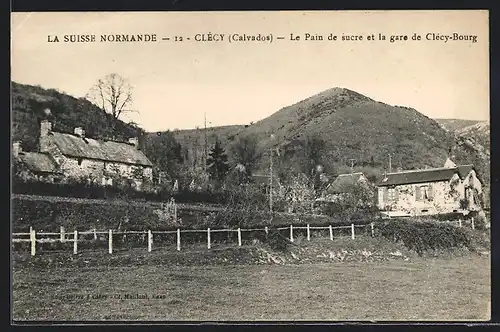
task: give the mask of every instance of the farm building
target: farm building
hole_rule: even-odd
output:
[[[113,180],[122,179],[129,180],[138,190],[145,181],[152,181],[152,164],[139,148],[137,138],[130,138],[128,142],[121,142],[105,140],[98,140],[85,137],[85,131],[79,127],[74,129],[74,134],[53,131],[51,122],[43,120],[40,127],[39,152],[21,153],[18,141],[13,144],[14,153],[32,171],[45,174],[61,174],[64,179],[86,179],[102,185],[113,185]]]
[[[316,199],[317,202],[335,202],[337,201],[347,194],[352,193],[355,185],[359,185],[367,189],[367,190],[371,190],[369,181],[363,173],[357,172],[358,173],[341,174],[337,176],[333,182],[328,185],[322,193],[320,198]]]
[[[414,170],[385,174],[377,184],[378,196],[378,208],[389,216],[406,216],[427,215],[458,212],[466,214],[472,211],[477,211],[481,209],[482,182],[477,178],[473,165],[467,165],[457,166],[448,159],[445,163],[445,167],[420,170]]]
[[[63,178],[63,174],[58,168],[50,155],[44,153],[34,152],[23,152],[19,141],[13,143],[13,149],[12,149],[14,160],[19,162],[24,166],[19,170],[22,174],[21,177],[26,177],[33,176],[36,180],[46,182],[59,182]]]

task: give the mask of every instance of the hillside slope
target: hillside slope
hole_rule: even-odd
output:
[[[443,128],[449,131],[454,132],[461,129],[478,123],[482,121],[475,120],[455,119],[433,119],[437,122],[443,126]]]
[[[43,112],[46,108],[50,109],[51,113],[50,119],[55,130],[65,132],[73,132],[75,127],[83,127],[89,137],[109,137],[114,136],[119,139],[131,137],[137,135],[137,128],[120,121],[117,122],[115,132],[111,134],[110,116],[102,110],[94,106],[89,102],[82,98],[76,98],[53,89],[45,89],[41,87],[21,84],[12,81],[12,140],[21,140],[23,149],[28,151],[32,151],[36,149],[38,142],[39,122],[48,116]]]
[[[292,158],[301,154],[299,143],[309,137],[321,137],[327,144],[325,158],[330,163],[345,166],[349,159],[356,159],[356,165],[374,164],[380,167],[387,167],[389,153],[392,154],[392,167],[401,167],[405,169],[441,166],[448,156],[449,149],[454,145],[454,137],[433,120],[410,108],[387,105],[350,90],[341,88],[333,88],[291,105],[252,125],[211,128],[207,134],[207,139],[210,146],[213,142],[212,137],[219,136],[226,148],[239,136],[254,135],[258,138],[260,151],[263,152],[270,147],[279,146]],[[200,150],[204,143],[204,130],[194,131],[179,131],[174,134],[179,138],[184,137],[185,144],[189,149]]]
[[[455,132],[457,136],[465,137],[474,139],[478,143],[482,145],[487,151],[489,155],[490,149],[490,125],[489,121],[484,121],[456,130]]]

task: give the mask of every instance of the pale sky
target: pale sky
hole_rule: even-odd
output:
[[[412,107],[431,118],[489,119],[489,66],[488,11],[426,11],[326,12],[191,12],[91,13],[12,13],[11,65],[13,81],[57,89],[77,97],[84,96],[97,80],[111,73],[117,73],[128,79],[134,87],[134,108],[141,112],[124,120],[133,120],[149,131],[203,127],[204,111],[210,126],[255,122],[293,103],[332,87],[345,87],[387,104]],[[99,43],[100,34],[157,34],[158,41],[154,43]],[[477,35],[477,41],[425,41],[426,33],[454,34]],[[227,42],[228,34],[273,35],[273,42]],[[63,43],[63,36],[71,34],[95,34],[97,41],[93,43]],[[377,40],[379,32],[386,35],[408,35],[410,41],[367,41],[365,36],[374,34]],[[223,42],[195,42],[195,34],[226,34]],[[290,41],[290,33],[304,37],[304,33],[323,34],[324,41]],[[364,41],[327,41],[329,33],[336,35],[364,35]],[[61,43],[47,43],[47,35],[58,36]],[[413,33],[421,34],[423,41],[411,41]],[[185,37],[183,42],[173,42],[175,35]],[[161,37],[170,37],[171,41],[162,41]],[[284,36],[285,40],[277,40],[276,36]]]

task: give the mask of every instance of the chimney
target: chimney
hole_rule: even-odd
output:
[[[19,141],[15,141],[14,143],[13,141],[12,153],[15,158],[17,158],[22,151],[21,142]]]
[[[50,121],[46,120],[42,120],[40,124],[40,137],[46,137],[52,130],[52,124]]]
[[[128,139],[129,144],[133,144],[136,148],[139,148],[139,141],[137,137],[133,137]]]
[[[78,127],[74,128],[74,134],[80,137],[84,138],[85,136],[85,130],[81,127]]]

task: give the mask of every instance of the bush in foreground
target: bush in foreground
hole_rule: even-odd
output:
[[[429,250],[449,249],[460,248],[466,248],[470,250],[474,250],[471,242],[470,235],[467,229],[458,227],[448,224],[442,224],[424,221],[420,222],[401,220],[396,220],[377,225],[377,229],[378,235],[382,236],[390,240],[403,243],[408,249],[416,251],[420,255]]]
[[[290,240],[286,237],[278,230],[274,228],[270,228],[272,229],[269,229],[269,233],[266,239],[266,243],[270,246],[271,249],[279,251],[286,251],[288,248],[290,244]]]

